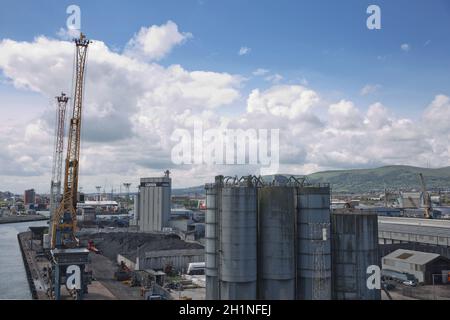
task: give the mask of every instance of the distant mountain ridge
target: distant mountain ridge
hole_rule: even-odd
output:
[[[397,166],[388,166],[372,169],[339,170],[335,171],[328,171],[315,173],[308,176],[309,181],[314,182],[330,183],[335,192],[358,192],[381,191],[386,187],[390,189],[416,189],[420,190],[421,187],[419,177],[419,173],[423,173],[426,183],[427,189],[446,189],[450,188],[450,167],[439,168],[433,169],[399,165]]]
[[[415,189],[420,190],[421,187],[419,177],[419,173],[423,174],[427,185],[427,189],[450,189],[450,167],[438,168],[433,169],[399,165],[393,165],[370,169],[360,169],[340,170],[326,171],[314,173],[306,176],[311,183],[330,183],[334,192],[346,192],[353,193],[377,191],[383,191],[385,187],[391,190],[396,190],[400,189],[405,190]],[[175,189],[171,190],[173,195],[205,195],[204,186],[189,187],[191,188]]]

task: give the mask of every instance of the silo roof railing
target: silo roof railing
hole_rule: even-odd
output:
[[[278,186],[283,187],[306,187],[329,188],[331,184],[327,183],[313,183],[308,180],[307,176],[284,175],[262,176],[249,175],[240,177],[236,175],[237,176],[216,176],[216,183],[211,183],[205,184],[205,189],[210,189],[214,188],[218,186],[224,187],[225,186],[237,186],[260,187]]]

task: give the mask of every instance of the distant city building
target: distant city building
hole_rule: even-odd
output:
[[[24,203],[25,205],[34,204],[36,201],[36,194],[34,189],[29,189],[31,190],[25,190],[24,195]]]
[[[96,220],[96,210],[94,207],[90,206],[84,206],[82,209],[82,220],[85,222],[91,222]]]
[[[141,178],[140,183],[136,209],[135,218],[140,232],[145,232],[162,231],[163,228],[169,226],[169,221],[171,210],[171,179],[169,176],[169,171],[165,171],[165,177]]]

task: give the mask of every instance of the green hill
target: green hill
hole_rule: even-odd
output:
[[[427,189],[450,189],[450,167],[434,169],[423,168],[408,166],[386,166],[384,167],[369,169],[359,169],[328,171],[315,173],[307,176],[309,181],[315,183],[330,183],[334,192],[348,192],[352,193],[378,191],[383,191],[385,187],[396,190],[400,189],[405,190],[415,189],[420,191],[421,187],[419,177],[419,173],[423,174],[427,185]],[[192,188],[176,189],[172,190],[172,195],[194,195],[192,194],[205,195],[204,186],[190,187]]]
[[[421,189],[418,173],[423,173],[426,183],[428,189],[450,188],[450,167],[434,169],[423,168],[407,166],[387,166],[385,167],[370,169],[348,170],[328,171],[315,173],[308,176],[310,182],[315,182],[330,183],[335,192],[358,192],[379,191],[384,190],[385,186],[390,189]]]

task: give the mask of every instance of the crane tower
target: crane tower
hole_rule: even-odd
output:
[[[61,298],[61,287],[64,283],[69,294],[76,299],[82,299],[83,295],[88,291],[87,285],[90,281],[90,277],[86,271],[86,266],[89,262],[88,258],[89,250],[79,247],[79,242],[75,235],[77,218],[76,213],[79,166],[80,152],[80,145],[85,68],[88,48],[90,41],[81,33],[80,37],[74,40],[76,45],[75,64],[75,83],[73,95],[73,108],[70,123],[68,138],[67,154],[65,162],[65,168],[64,187],[61,202],[55,211],[51,228],[52,279],[52,287],[53,297],[57,300]]]
[[[62,167],[64,144],[65,123],[66,115],[66,109],[69,98],[63,92],[60,96],[56,97],[57,103],[56,122],[55,135],[54,150],[52,170],[52,175],[50,197],[50,220],[52,224],[55,211],[61,199],[61,187]]]
[[[65,162],[65,171],[64,190],[61,202],[55,213],[52,226],[51,248],[59,247],[64,248],[76,247],[78,242],[75,236],[76,222],[76,211],[80,150],[81,123],[82,115],[83,94],[85,67],[88,46],[90,42],[82,33],[80,38],[75,40],[76,47],[75,68],[75,84],[73,102],[73,111],[70,123],[67,151],[67,156]]]

